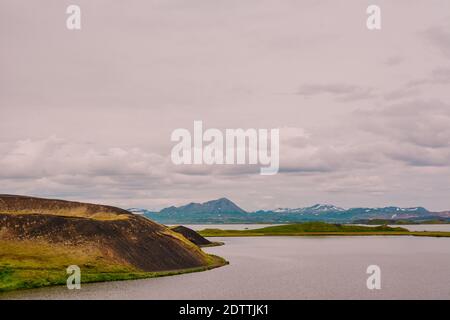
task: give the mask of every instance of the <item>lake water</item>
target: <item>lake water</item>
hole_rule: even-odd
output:
[[[402,227],[407,229],[411,231],[435,231],[450,232],[450,224],[437,225],[433,225],[432,224],[428,225],[395,225],[391,227]]]
[[[277,226],[282,224],[202,224],[198,225],[183,225],[194,230],[212,229],[231,230],[244,230],[248,229],[249,230],[267,227],[272,226]]]
[[[450,238],[405,237],[390,237],[374,236],[372,237],[264,237],[214,238],[214,240],[226,242],[224,246],[208,248],[205,251],[219,255],[230,261],[230,265],[220,268],[204,272],[161,278],[82,285],[82,289],[78,291],[70,291],[64,287],[47,288],[10,293],[0,298],[33,299],[450,299]],[[369,290],[366,286],[367,275],[366,270],[369,265],[378,265],[381,269],[381,290]]]
[[[200,225],[184,225],[194,230],[212,229],[233,230],[242,230],[249,229],[247,230],[262,228],[270,226],[275,226],[281,224],[215,224],[211,225],[205,224]],[[411,231],[443,231],[450,232],[450,224],[435,225],[429,224],[431,225],[394,225],[391,227],[400,227],[405,228]]]

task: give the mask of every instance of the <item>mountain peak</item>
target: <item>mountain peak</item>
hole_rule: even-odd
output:
[[[203,203],[195,203],[193,202],[183,206],[177,207],[172,207],[166,208],[160,211],[162,213],[200,213],[218,214],[225,213],[246,213],[246,211],[237,206],[235,203],[228,199],[223,197],[215,200],[211,200]]]
[[[212,200],[202,203],[203,205],[208,204],[231,204],[237,206],[232,201],[224,197],[214,200]]]
[[[338,207],[334,205],[328,204],[315,204],[315,205],[309,208],[310,209],[315,209],[321,211],[345,211],[345,209]]]
[[[329,204],[316,204],[314,205],[309,207],[297,208],[279,208],[275,210],[274,211],[274,212],[281,213],[324,213],[337,212],[341,212],[346,211],[345,209]]]

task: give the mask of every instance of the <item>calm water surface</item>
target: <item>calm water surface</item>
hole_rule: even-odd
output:
[[[216,224],[212,225],[205,224],[201,225],[184,225],[194,230],[212,229],[233,230],[239,230],[264,228],[264,227],[280,225],[281,224]],[[392,227],[402,227],[407,229],[411,231],[443,231],[450,232],[450,224],[437,225],[433,225],[392,225]],[[374,225],[368,225],[373,226]]]
[[[10,293],[0,298],[31,299],[383,299],[450,299],[450,238],[400,237],[375,237],[271,237],[213,238],[225,242],[224,246],[204,249],[207,251],[221,256],[230,261],[230,265],[210,271],[162,278],[83,285],[80,291],[70,291],[64,287],[47,288]],[[366,267],[373,264],[380,266],[382,274],[382,290],[369,291],[366,286]]]
[[[272,226],[276,226],[281,225],[283,224],[202,224],[198,225],[186,225],[185,226],[194,230],[214,229],[229,230],[244,230],[248,229],[249,230],[267,227]]]
[[[435,231],[450,232],[450,224],[444,224],[442,225],[397,225],[397,227],[402,227],[407,229],[411,231]],[[396,226],[391,226],[394,227]]]

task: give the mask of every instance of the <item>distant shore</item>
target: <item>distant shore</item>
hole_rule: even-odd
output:
[[[436,237],[450,237],[450,232],[432,231],[410,231],[404,228],[399,227],[381,226],[371,226],[349,225],[332,224],[317,222],[311,223],[288,224],[248,230],[233,230],[211,229],[204,229],[197,232],[204,237],[247,237],[270,236],[413,236]]]

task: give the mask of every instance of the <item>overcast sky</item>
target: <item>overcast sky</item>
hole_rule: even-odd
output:
[[[446,0],[214,0],[128,0],[71,0],[0,0],[0,193],[22,194],[106,203],[127,208],[135,206],[153,209],[226,197],[248,210],[306,206],[318,203],[331,203],[344,207],[367,206],[424,206],[431,210],[450,210],[450,2]],[[176,128],[192,129],[194,120],[202,120],[206,128],[281,128],[280,173],[274,176],[261,176],[256,166],[175,166],[170,163],[171,133]],[[375,3],[382,8],[382,31],[369,31],[366,27],[366,7]],[[82,12],[82,31],[69,31],[66,27],[66,6],[78,4]]]

